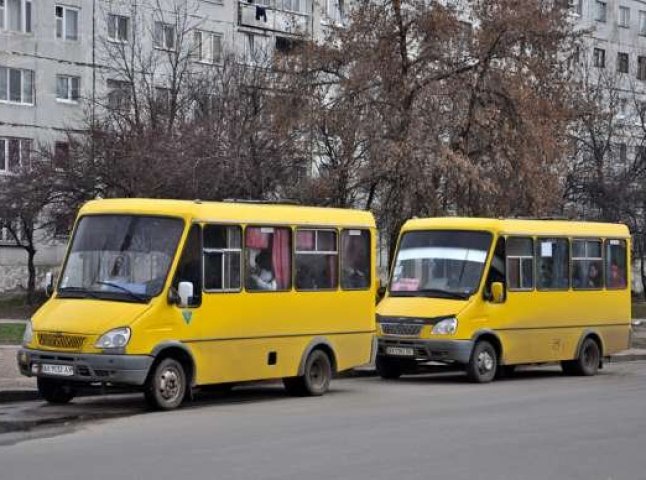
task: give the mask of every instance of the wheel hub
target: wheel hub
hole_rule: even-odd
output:
[[[179,394],[180,390],[180,386],[179,375],[177,371],[172,368],[168,368],[161,373],[160,377],[159,386],[159,390],[161,395],[164,400],[170,401],[176,399]]]
[[[478,369],[481,374],[491,372],[494,366],[494,360],[488,351],[483,351],[478,354],[477,360],[477,365]]]

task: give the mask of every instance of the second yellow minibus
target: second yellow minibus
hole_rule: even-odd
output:
[[[375,328],[375,223],[372,214],[360,211],[280,205],[130,199],[91,201],[81,209],[54,294],[32,318],[25,334],[24,345],[17,357],[22,374],[37,377],[39,391],[49,402],[64,403],[71,400],[80,386],[90,384],[139,386],[153,406],[167,410],[178,406],[194,386],[282,378],[290,393],[321,396],[327,389],[333,373],[370,362]]]
[[[421,364],[435,361],[463,366],[472,381],[489,382],[498,375],[511,372],[516,365],[559,362],[567,374],[594,375],[601,366],[603,358],[627,348],[629,344],[631,313],[630,274],[630,236],[626,225],[566,221],[462,218],[430,218],[409,220],[402,229],[386,295],[378,307],[378,343],[377,370],[383,378],[396,378],[405,373],[413,372]]]

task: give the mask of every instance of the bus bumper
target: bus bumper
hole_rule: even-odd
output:
[[[37,350],[22,348],[17,354],[17,361],[21,374],[30,377],[41,377],[81,383],[108,383],[118,385],[131,385],[140,386],[144,384],[155,357],[144,355],[89,354],[69,353]],[[43,372],[43,365],[60,365],[72,367],[71,374],[61,375],[51,375]]]
[[[380,337],[378,341],[378,354],[384,356],[394,358],[414,360],[419,363],[435,361],[437,362],[466,364],[469,362],[474,343],[472,340],[413,340],[385,337]]]

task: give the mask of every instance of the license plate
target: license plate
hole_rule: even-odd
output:
[[[41,364],[41,372],[45,374],[51,375],[64,376],[73,376],[74,374],[73,366],[67,365],[61,365]]]
[[[412,348],[400,347],[387,347],[386,349],[386,353],[387,355],[398,356],[414,356],[414,349]]]

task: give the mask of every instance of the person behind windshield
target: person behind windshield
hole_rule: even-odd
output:
[[[271,256],[270,251],[266,249],[258,253],[255,259],[255,263],[256,267],[252,271],[250,275],[250,279],[252,283],[252,289],[271,291],[277,290],[277,284],[272,267]]]
[[[130,282],[130,265],[129,258],[123,254],[119,254],[115,259],[111,270],[107,279],[108,281],[113,283],[124,284]]]

